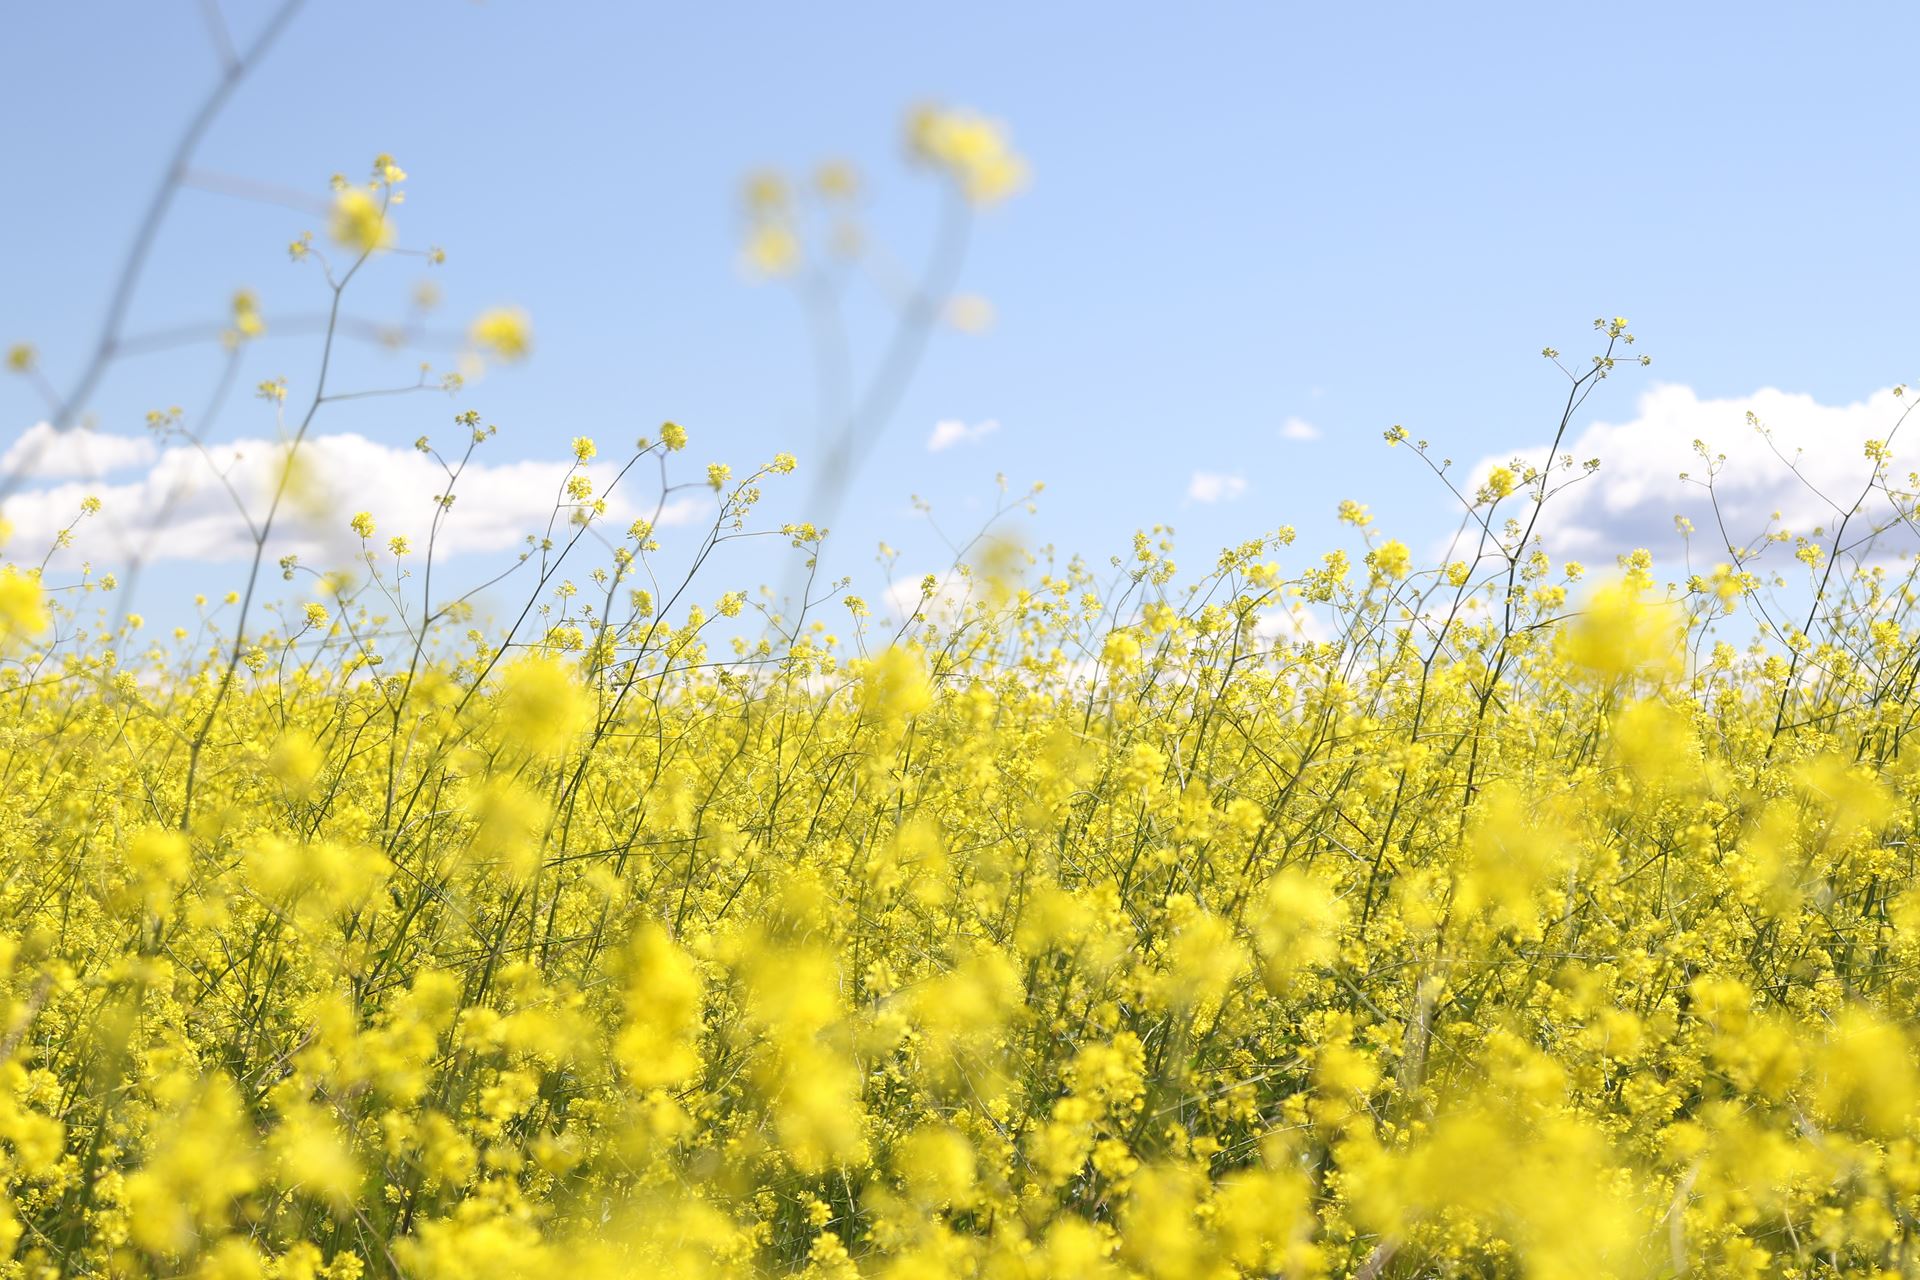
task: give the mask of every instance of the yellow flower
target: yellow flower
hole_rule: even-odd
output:
[[[1368,558],[1377,580],[1394,581],[1406,577],[1410,569],[1411,561],[1409,548],[1400,540],[1389,540],[1373,551]]]
[[[1634,676],[1660,678],[1676,673],[1684,656],[1676,611],[1646,599],[1643,587],[1628,579],[1603,585],[1592,593],[1577,617],[1560,636],[1561,652],[1570,662],[1606,678]]]
[[[287,1186],[326,1205],[342,1216],[350,1214],[363,1176],[351,1147],[335,1125],[314,1107],[294,1107],[283,1119],[271,1142],[278,1173]]]
[[[242,289],[233,294],[231,332],[238,341],[249,340],[261,336],[265,331],[265,323],[260,313],[257,296],[250,290]]]
[[[911,155],[948,173],[971,202],[986,206],[1009,196],[1024,183],[1027,172],[1025,161],[1011,149],[1002,125],[971,111],[923,106],[910,113],[907,123],[907,139]]]
[[[700,1069],[702,1060],[698,1042],[702,1024],[703,981],[694,961],[658,924],[647,924],[636,933],[628,952],[629,972],[624,1024],[615,1043],[615,1057],[631,1088],[645,1090],[681,1084]]]
[[[867,663],[863,681],[865,705],[885,721],[897,722],[920,712],[930,705],[932,693],[921,658],[909,649],[896,646],[884,650]]]
[[[337,193],[331,217],[330,234],[335,241],[358,254],[367,254],[388,247],[394,239],[394,229],[381,202],[365,190],[357,187],[345,187]]]
[[[785,178],[773,171],[761,170],[749,174],[742,185],[742,201],[750,216],[758,220],[785,213],[790,203],[790,191]]]
[[[34,638],[45,632],[51,624],[42,587],[37,577],[20,572],[8,565],[0,574],[0,638],[10,642]]]
[[[469,336],[475,345],[504,361],[513,362],[524,358],[529,354],[531,346],[530,318],[523,309],[515,307],[497,307],[483,312],[472,324]]]
[[[538,755],[550,755],[564,750],[591,720],[594,709],[593,700],[570,670],[560,661],[528,657],[505,669],[501,679],[498,698],[499,721],[503,734]]]
[[[824,196],[832,200],[850,200],[859,193],[859,173],[853,165],[844,161],[830,161],[820,165],[815,174],[815,187]]]
[[[947,323],[961,332],[973,334],[983,333],[992,328],[995,318],[995,309],[991,301],[978,295],[967,294],[955,296],[948,301],[946,312]]]
[[[743,251],[746,264],[752,271],[764,276],[779,276],[789,274],[799,265],[801,254],[800,241],[792,229],[783,222],[763,222],[751,228]]]

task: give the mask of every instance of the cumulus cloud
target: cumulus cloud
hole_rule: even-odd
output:
[[[998,420],[988,419],[970,426],[959,419],[948,419],[937,422],[925,446],[929,452],[941,452],[957,445],[976,443],[999,430]]]
[[[1201,471],[1195,471],[1190,480],[1186,494],[1190,500],[1205,504],[1234,500],[1243,495],[1247,487],[1246,479],[1238,474]]]
[[[130,559],[223,562],[250,558],[254,539],[248,522],[264,516],[286,465],[286,448],[275,440],[245,439],[200,450],[187,445],[158,446],[145,437],[90,434],[75,442],[38,425],[0,457],[0,475],[15,489],[3,502],[18,551],[49,545],[75,518],[84,499],[97,496],[103,509],[77,532],[74,554],[104,566]],[[381,538],[403,533],[422,548],[447,477],[433,459],[409,446],[389,446],[353,433],[314,436],[303,444],[268,548],[273,557],[293,553],[317,567],[342,564],[357,557],[359,542],[346,525],[356,511],[372,513]],[[483,449],[462,473],[436,548],[436,555],[505,551],[546,530],[569,468],[559,461],[485,462]],[[622,527],[636,515],[652,515],[655,495],[638,490],[603,494],[616,468],[598,463],[585,469],[608,501],[608,519]],[[672,501],[661,514],[662,526],[693,522],[712,512],[712,501],[705,496]]]
[[[152,437],[104,434],[80,428],[61,431],[42,421],[25,431],[0,457],[0,478],[29,474],[37,478],[92,477],[150,463],[159,452]]]
[[[1281,426],[1279,432],[1282,438],[1294,441],[1311,441],[1320,439],[1322,432],[1317,426],[1298,417],[1289,417]]]
[[[1834,504],[1844,508],[1858,499],[1872,467],[1863,454],[1865,441],[1893,439],[1893,473],[1901,477],[1920,464],[1920,422],[1895,431],[1912,402],[1884,389],[1847,405],[1824,405],[1807,395],[1766,388],[1744,397],[1705,400],[1685,385],[1660,385],[1640,396],[1631,420],[1592,424],[1560,448],[1579,462],[1597,457],[1602,469],[1553,498],[1542,518],[1541,533],[1560,554],[1600,561],[1624,550],[1644,546],[1665,557],[1680,552],[1675,516],[1689,517],[1697,528],[1696,542],[1718,538],[1708,495],[1700,483],[1709,469],[1693,443],[1701,440],[1713,456],[1726,455],[1713,483],[1728,534],[1737,542],[1750,542],[1779,511],[1779,524],[1799,532],[1836,522]],[[1537,466],[1545,459],[1544,446],[1482,458],[1471,475],[1476,486],[1493,467],[1520,458]]]

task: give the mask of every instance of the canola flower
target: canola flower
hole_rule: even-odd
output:
[[[529,354],[532,344],[531,321],[524,309],[515,307],[501,307],[488,309],[477,317],[470,328],[470,338],[475,346],[503,361],[511,362],[523,359]]]
[[[908,117],[907,142],[913,158],[947,172],[968,200],[977,205],[990,205],[1005,199],[1019,189],[1028,176],[1025,162],[1011,147],[1004,126],[972,111],[928,105],[918,108]]]
[[[394,230],[385,206],[378,195],[357,187],[345,187],[337,193],[329,224],[330,235],[340,245],[357,254],[367,254],[389,246],[394,239]]]
[[[871,246],[859,217],[860,173],[846,161],[831,160],[819,165],[808,182],[797,182],[774,170],[754,170],[741,183],[740,202],[744,224],[739,257],[744,270],[753,278],[765,280],[802,275],[825,264],[845,264],[867,258]],[[921,105],[908,113],[903,130],[906,153],[911,160],[950,184],[960,208],[981,209],[1000,203],[1021,190],[1028,178],[1028,163],[1014,148],[1003,125],[967,108]],[[978,296],[962,296],[938,301],[951,326],[963,332],[980,332],[992,324],[992,305]]]

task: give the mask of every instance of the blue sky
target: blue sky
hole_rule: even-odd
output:
[[[1663,435],[1740,436],[1743,399],[1779,387],[1778,410],[1814,449],[1881,414],[1866,398],[1912,374],[1917,319],[1907,300],[1916,187],[1907,57],[1920,17],[1907,6],[1606,6],[682,6],[314,0],[206,139],[199,168],[323,194],[327,175],[390,150],[410,172],[402,241],[443,245],[446,322],[504,300],[533,314],[537,354],[462,393],[335,406],[317,427],[402,446],[470,406],[501,427],[494,460],[556,458],[575,434],[621,442],[672,417],[695,435],[687,461],[746,464],[788,447],[807,465],[814,389],[800,311],[780,287],[750,284],[737,267],[737,184],[745,170],[846,156],[867,174],[871,233],[916,262],[933,230],[938,191],[900,162],[901,113],[921,98],[964,104],[1005,121],[1034,174],[1026,191],[980,217],[960,287],[994,303],[991,331],[938,337],[839,519],[830,569],[870,575],[876,539],[902,547],[902,572],[939,569],[942,553],[908,508],[918,492],[956,529],[975,521],[998,473],[1049,486],[1026,537],[1104,560],[1144,524],[1174,523],[1189,561],[1284,522],[1325,541],[1338,498],[1369,501],[1392,532],[1427,539],[1447,521],[1443,494],[1379,437],[1396,422],[1464,462],[1541,444],[1565,387],[1539,348],[1587,353],[1593,316],[1626,314],[1655,363],[1604,386],[1586,416],[1633,427],[1608,438],[1647,475],[1664,475]],[[0,224],[0,341],[32,340],[56,383],[78,366],[145,190],[217,66],[194,3],[36,5],[10,15],[0,74],[10,165]],[[286,239],[318,218],[189,191],[175,205],[135,306],[134,330],[221,317],[232,287],[256,288],[271,320],[322,302],[313,273],[286,261]],[[127,361],[93,403],[101,432],[137,433],[146,408],[200,403],[221,359],[208,349]],[[311,376],[311,341],[280,336],[249,351],[246,378]],[[391,309],[423,271],[399,259],[378,264],[359,311]],[[22,431],[45,413],[20,380],[0,381],[0,432]],[[187,561],[155,579],[155,590],[223,587],[234,566]],[[241,398],[210,431],[217,440],[272,433],[263,406]],[[927,436],[941,419],[1001,424],[978,442],[929,453]],[[407,376],[408,362],[356,351],[349,372],[374,386]],[[886,316],[868,305],[854,311],[855,348],[870,370]],[[250,36],[269,6],[227,0],[236,39]],[[1640,396],[1660,385],[1687,389],[1665,415],[1641,413]],[[1209,503],[1188,496],[1196,471],[1238,478]],[[749,556],[724,586],[772,578],[775,569]],[[1318,427],[1315,441],[1282,438],[1289,418]]]

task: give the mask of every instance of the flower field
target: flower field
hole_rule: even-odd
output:
[[[814,331],[823,429],[813,448],[750,464],[722,428],[594,428],[551,464],[474,462],[496,432],[470,380],[535,350],[527,311],[494,305],[451,332],[430,317],[440,286],[417,279],[393,323],[343,305],[351,285],[398,259],[436,270],[447,256],[398,234],[407,173],[388,155],[320,197],[191,165],[202,134],[301,6],[288,0],[246,41],[202,5],[223,70],[138,229],[98,332],[57,387],[37,346],[11,345],[4,362],[48,412],[6,455],[0,506],[19,516],[40,455],[88,438],[125,466],[205,462],[235,508],[196,519],[247,533],[192,570],[221,584],[151,627],[131,606],[143,563],[103,537],[119,485],[27,537],[0,518],[0,1278],[1075,1280],[1920,1276],[1920,663],[1920,475],[1902,475],[1888,437],[1867,442],[1857,493],[1824,493],[1775,447],[1832,518],[1812,527],[1726,528],[1721,457],[1698,445],[1704,535],[1679,519],[1685,564],[1627,544],[1572,561],[1552,519],[1558,497],[1602,468],[1562,450],[1597,387],[1644,364],[1624,318],[1595,321],[1592,351],[1562,360],[1567,395],[1544,451],[1466,469],[1396,426],[1383,445],[1452,502],[1452,539],[1346,500],[1328,547],[1281,526],[1182,569],[1165,526],[1096,561],[1022,544],[1007,529],[1041,489],[1008,493],[944,574],[896,583],[869,605],[827,535],[936,329],[985,330],[994,306],[957,288],[972,216],[1022,190],[1029,166],[994,119],[934,103],[909,112],[902,151],[941,196],[924,277],[876,246],[853,165],[749,176],[740,205],[740,267],[757,282],[794,286]],[[307,216],[286,254],[319,310],[282,312],[241,288],[222,322],[136,331],[130,304],[175,195],[189,186]],[[151,411],[148,438],[91,432],[110,365],[197,345],[224,358],[204,411]],[[476,588],[447,563],[477,477],[535,496],[540,525]],[[413,452],[314,429],[341,401],[444,393]],[[322,441],[374,492],[398,458],[426,469],[413,526],[322,500]],[[858,375],[840,298],[865,279],[897,322],[870,379]],[[455,354],[403,384],[362,383],[345,343]],[[267,334],[318,337],[294,376],[240,376]],[[274,439],[217,443],[230,392],[249,386]],[[1000,421],[941,420],[926,450],[978,444]],[[1239,498],[1243,475],[1194,471],[1193,501]],[[739,569],[750,546],[793,573],[781,590]],[[63,456],[37,473],[82,490],[96,478]]]
[[[1665,589],[1632,554],[1597,588],[1514,536],[1554,476],[1521,472],[1466,496],[1478,556],[1423,570],[1351,507],[1368,552],[1306,557],[1286,530],[1228,551],[1190,588],[1152,534],[1105,573],[992,544],[895,634],[852,612],[722,641],[745,596],[651,595],[649,529],[633,528],[584,596],[553,574],[543,640],[506,650],[444,612],[390,611],[371,518],[355,517],[373,572],[238,647],[213,610],[194,645],[148,647],[17,568],[5,575],[0,1136],[13,1273],[224,1276],[731,1275],[1030,1277],[1824,1275],[1908,1270],[1920,1175],[1913,1023],[1920,915],[1910,843],[1917,800],[1911,570],[1798,556],[1819,593],[1809,626],[1770,642],[1757,572],[1728,569]],[[785,458],[727,488],[712,540],[739,526]],[[1286,604],[1335,620],[1322,640],[1277,637],[1264,621]],[[1743,648],[1713,637],[1753,603],[1759,629]],[[573,537],[593,526],[592,494],[570,484]],[[687,445],[672,425],[640,457]]]

